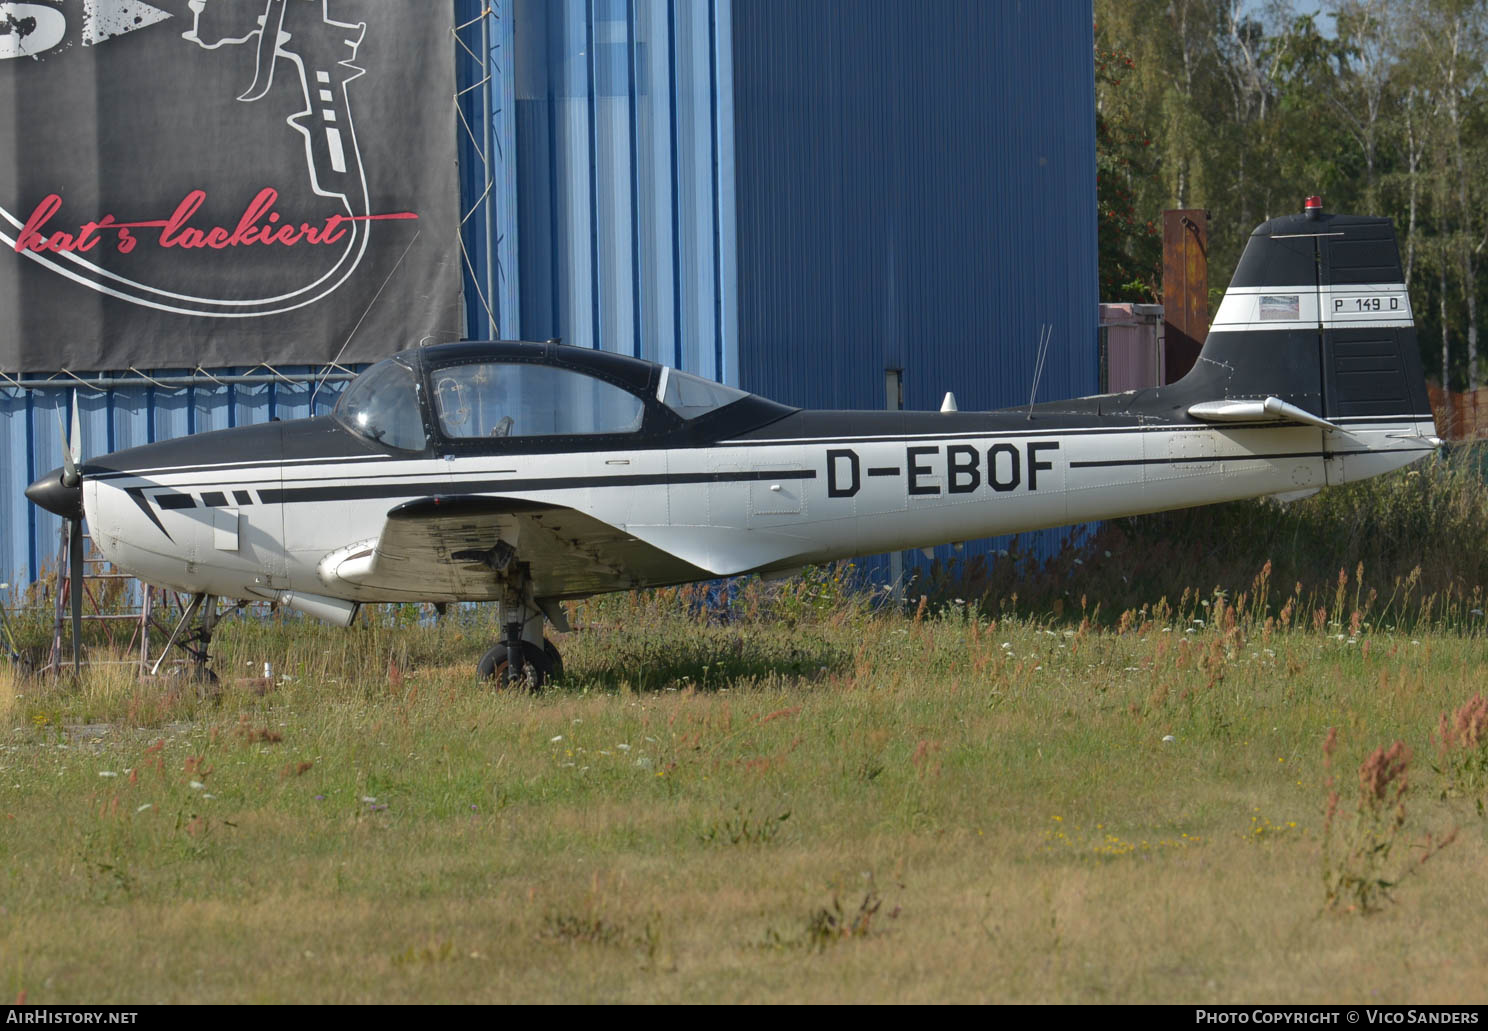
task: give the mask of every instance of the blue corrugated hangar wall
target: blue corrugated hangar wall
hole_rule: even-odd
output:
[[[1096,318],[1098,303],[1091,5],[1087,3],[992,0],[854,0],[850,3],[736,0],[733,11],[734,141],[738,244],[740,371],[742,385],[791,404],[821,407],[884,407],[885,369],[903,369],[904,407],[935,410],[952,388],[963,411],[1028,402],[1041,325],[1053,325],[1053,338],[1038,395],[1045,400],[1096,392]]]
[[[905,407],[934,409],[952,388],[964,410],[1026,403],[1041,326],[1053,328],[1039,399],[1094,393],[1097,289],[1091,3],[972,0],[850,0],[454,0],[458,38],[451,42],[462,92],[448,117],[459,138],[468,337],[549,338],[657,359],[804,407],[883,408],[886,369],[902,370]],[[311,385],[301,382],[213,383],[212,378],[265,370],[150,369],[79,394],[86,455],[225,426],[312,414]],[[77,376],[116,376],[108,370],[69,370],[53,388],[0,387],[0,579],[31,580],[56,556],[59,520],[24,501],[24,485],[60,462],[60,427]],[[342,384],[321,388],[312,412],[327,412]],[[1063,535],[1053,530],[1037,538],[1044,551]],[[311,369],[277,370],[301,380]]]

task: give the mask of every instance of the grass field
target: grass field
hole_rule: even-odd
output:
[[[562,639],[568,680],[538,696],[492,694],[468,674],[490,633],[467,615],[432,626],[395,613],[346,631],[266,620],[226,622],[219,632],[220,694],[99,671],[78,684],[0,679],[0,987],[8,1001],[414,1002],[1477,1001],[1488,999],[1488,820],[1488,715],[1465,709],[1444,750],[1438,722],[1483,691],[1484,636],[1469,630],[1375,628],[1342,592],[1333,610],[1214,596],[1087,626],[1080,617],[990,620],[953,604],[936,613],[872,612],[824,575],[774,596],[750,586],[731,625],[708,625],[675,591],[579,607],[580,631]],[[1404,769],[1377,756],[1361,788],[1360,764],[1398,739],[1413,753]],[[265,660],[280,674],[270,688],[256,678]]]

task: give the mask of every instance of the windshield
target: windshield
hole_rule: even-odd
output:
[[[440,367],[431,375],[440,430],[450,438],[551,436],[629,433],[640,431],[646,410],[642,399],[615,385],[575,371],[530,363],[510,362],[483,362]]]
[[[685,419],[692,419],[727,405],[748,396],[745,392],[668,367],[663,369],[662,378],[658,386],[658,400]]]
[[[334,413],[340,423],[353,432],[386,446],[406,450],[423,450],[427,443],[420,411],[416,379],[412,370],[395,359],[388,359],[372,367],[358,377],[340,398]]]

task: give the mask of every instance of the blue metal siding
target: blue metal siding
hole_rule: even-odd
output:
[[[519,205],[517,286],[521,336],[531,339],[561,336],[566,342],[659,360],[727,382],[737,382],[732,175],[731,0],[676,4],[661,0],[517,0],[513,3],[515,106],[514,174]]]
[[[1092,394],[1097,388],[1096,317],[1098,304],[1091,4],[937,0],[911,5],[885,0],[856,0],[848,18],[839,5],[781,0],[741,0],[734,5],[734,80],[742,386],[789,403],[819,407],[883,407],[883,369],[904,367],[905,407],[934,410],[950,388],[964,410],[1026,403],[1042,324],[1053,324],[1053,335],[1039,399]]]

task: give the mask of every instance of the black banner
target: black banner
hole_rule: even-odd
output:
[[[29,372],[324,362],[373,360],[421,341],[459,338],[453,4],[344,0],[36,0],[0,3],[0,142],[0,251],[0,371]]]

